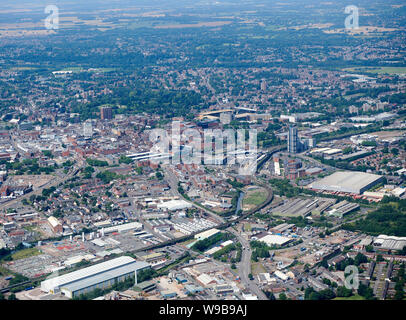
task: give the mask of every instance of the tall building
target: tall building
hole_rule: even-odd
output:
[[[93,135],[93,126],[91,121],[86,121],[83,125],[83,135],[86,137],[92,137]]]
[[[266,91],[267,89],[267,84],[266,80],[262,80],[261,85],[261,91]]]
[[[112,108],[110,107],[102,107],[101,110],[101,119],[104,120],[113,119],[113,115]]]
[[[290,153],[298,153],[299,151],[299,145],[300,143],[298,139],[298,132],[296,127],[295,126],[291,126],[289,127],[288,138],[288,147],[287,151]]]

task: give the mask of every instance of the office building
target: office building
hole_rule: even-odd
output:
[[[86,137],[92,137],[93,135],[93,126],[91,121],[86,121],[83,126],[83,135]]]
[[[297,153],[299,152],[298,137],[298,132],[296,127],[295,126],[291,126],[289,127],[288,138],[288,152],[291,153]]]
[[[102,120],[106,120],[113,119],[113,115],[112,108],[110,107],[102,107],[101,110],[101,118]]]

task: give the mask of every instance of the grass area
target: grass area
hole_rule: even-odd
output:
[[[74,73],[79,73],[90,70],[91,69],[90,72],[97,72],[101,73],[114,71],[117,69],[113,68],[93,68],[86,69],[82,67],[67,67],[57,71],[71,71]]]
[[[38,249],[34,248],[28,248],[19,251],[13,254],[12,255],[13,260],[17,260],[27,258],[33,256],[39,255],[41,253]]]
[[[256,275],[260,273],[265,273],[267,272],[263,265],[259,262],[252,262],[251,265],[251,273],[254,275]]]
[[[406,74],[406,67],[355,67],[353,68],[348,68],[344,69],[344,71],[357,72],[361,72],[375,74]]]
[[[357,294],[355,295],[354,295],[350,297],[337,297],[332,300],[365,300],[365,298]]]
[[[27,71],[36,70],[39,68],[35,67],[15,67],[11,68],[11,70],[22,71]]]
[[[179,244],[185,246],[186,246],[194,242],[196,242],[196,239],[192,238],[190,239],[185,241]]]
[[[343,97],[348,100],[353,98],[360,97],[366,95],[363,93],[358,93],[356,94],[344,96]]]
[[[247,205],[252,206],[258,206],[264,202],[265,202],[268,196],[268,194],[266,190],[261,188],[260,190],[257,190],[250,192],[244,197],[243,202],[243,207]]]
[[[0,276],[7,276],[12,274],[11,271],[6,268],[2,266],[0,266]]]

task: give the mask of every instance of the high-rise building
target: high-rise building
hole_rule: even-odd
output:
[[[102,107],[101,110],[101,119],[104,120],[113,119],[113,115],[112,108],[110,107]]]
[[[299,145],[300,143],[298,139],[298,132],[296,127],[295,126],[291,126],[289,127],[288,138],[288,147],[287,151],[290,153],[298,153],[299,151]]]
[[[93,126],[91,121],[86,121],[83,125],[83,135],[86,137],[92,137],[93,135]]]
[[[267,84],[266,80],[262,80],[261,85],[261,91],[266,91],[267,89]]]

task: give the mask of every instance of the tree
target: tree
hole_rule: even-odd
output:
[[[9,295],[11,296],[8,297],[8,300],[19,300],[15,297],[17,296],[13,293]]]
[[[368,260],[366,256],[361,253],[358,253],[354,259],[354,261],[355,265],[359,266],[360,264],[368,262]]]
[[[279,300],[287,300],[288,299],[285,293],[281,292],[283,293],[279,294]]]
[[[365,248],[366,252],[373,252],[374,250],[372,245],[367,245]]]
[[[119,163],[129,164],[133,162],[133,160],[132,159],[125,156],[126,155],[121,155],[120,160],[119,158]]]
[[[369,300],[370,300],[374,298],[374,296],[372,288],[369,287],[362,283],[359,284],[358,293],[359,295],[364,297]]]
[[[344,286],[339,286],[337,289],[337,297],[348,297],[352,296],[352,290],[350,289],[348,289]]]
[[[395,148],[393,148],[392,147],[391,152],[394,156],[397,156],[399,153],[399,149]]]
[[[266,296],[269,300],[276,300],[276,298],[272,292],[268,291],[263,291]]]

